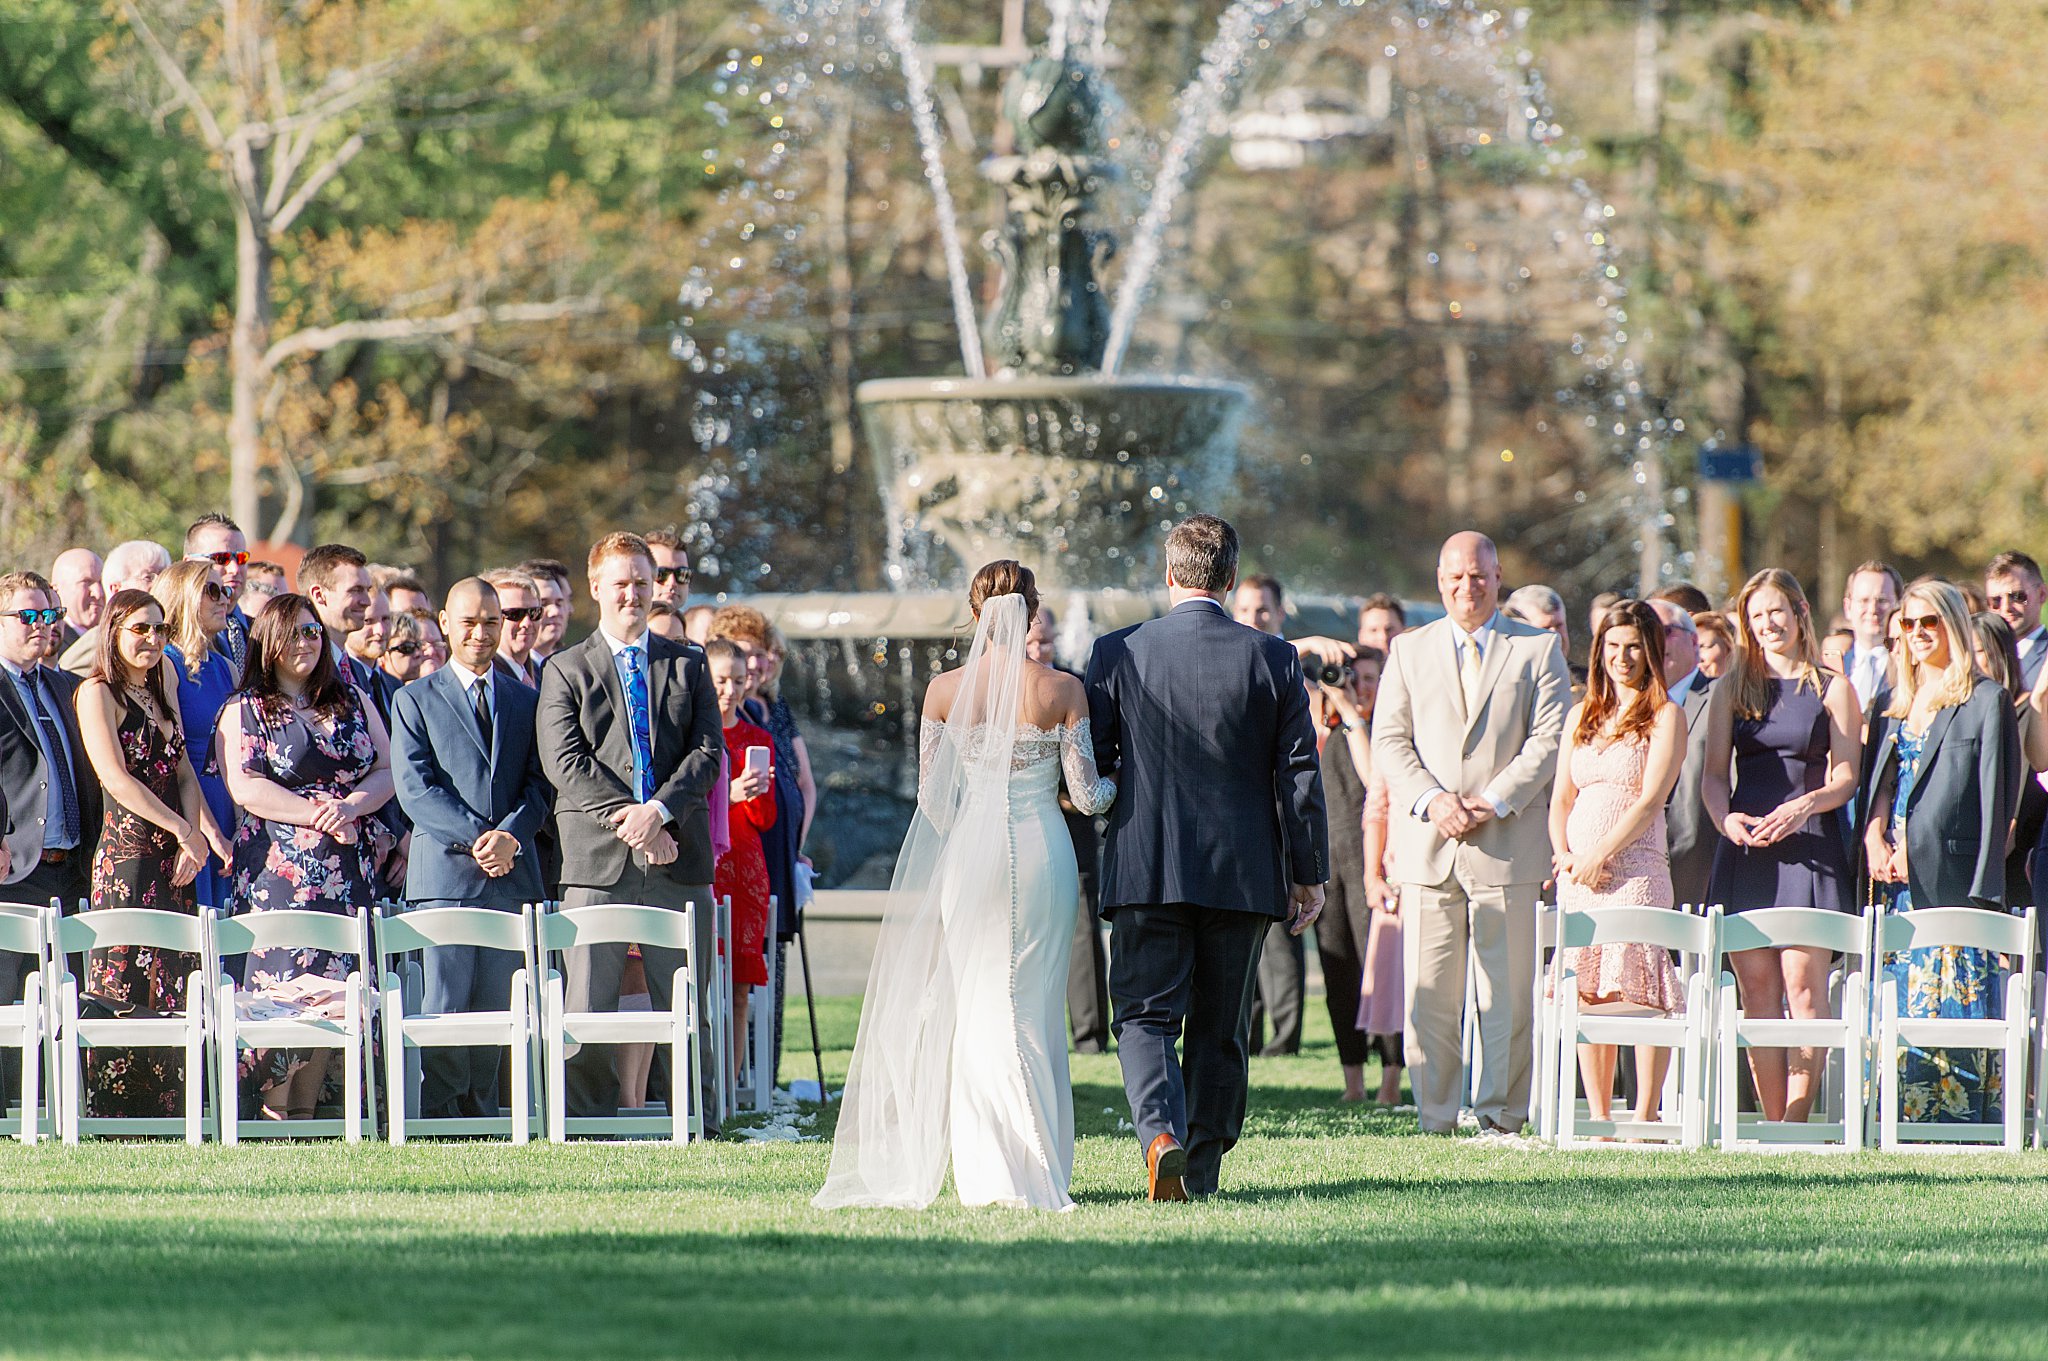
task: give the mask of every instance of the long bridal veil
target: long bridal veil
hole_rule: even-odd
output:
[[[954,1053],[962,961],[1007,955],[1015,874],[1009,848],[1011,767],[1018,731],[1028,615],[1022,595],[1010,594],[985,601],[951,711],[942,726],[925,724],[917,810],[899,855],[868,984],[826,1183],[812,1202],[822,1208],[862,1205],[922,1208],[937,1198],[944,1181],[950,1150],[949,1094],[954,1063],[973,1060]]]

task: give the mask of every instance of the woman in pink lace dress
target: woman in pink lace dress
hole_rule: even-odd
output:
[[[1569,910],[1613,906],[1674,907],[1663,812],[1682,763],[1687,733],[1681,709],[1669,701],[1663,676],[1662,625],[1643,601],[1625,601],[1606,611],[1593,643],[1587,696],[1567,718],[1549,820],[1561,906]],[[1582,1011],[1661,1016],[1683,1008],[1682,990],[1668,952],[1652,945],[1619,943],[1567,950],[1563,968],[1575,976]],[[1577,1052],[1592,1119],[1608,1120],[1618,1055],[1616,1045],[1580,1045]],[[1658,1046],[1637,1046],[1637,1121],[1656,1121],[1668,1049]]]

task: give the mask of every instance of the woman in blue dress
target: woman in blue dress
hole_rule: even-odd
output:
[[[1895,886],[1892,908],[1969,907],[2005,911],[2005,853],[2020,757],[2017,723],[2005,689],[1975,666],[1966,602],[1955,586],[1929,580],[1908,588],[1900,609],[1904,654],[1891,705],[1873,721],[1865,841],[1873,882]],[[1886,985],[1896,988],[1901,1016],[1979,1019],[2002,1018],[2005,968],[1997,953],[1966,947],[1917,948],[1884,962]],[[2004,1077],[1996,1050],[1909,1049],[1902,1063],[1902,1119],[1950,1123],[1995,1123],[2002,1119]]]
[[[206,807],[223,833],[232,838],[236,825],[236,810],[218,765],[210,757],[220,713],[240,683],[229,658],[214,649],[215,640],[226,626],[231,603],[222,581],[222,568],[205,559],[179,561],[157,578],[150,591],[162,605],[171,640],[164,653],[177,682],[176,702],[183,732]],[[210,857],[194,883],[198,906],[225,910],[229,900],[230,865]]]

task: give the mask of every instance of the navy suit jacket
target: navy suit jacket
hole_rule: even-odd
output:
[[[20,882],[36,868],[43,852],[47,783],[50,777],[27,710],[11,677],[0,671],[0,825],[12,863],[5,883]],[[81,678],[53,667],[45,667],[45,675],[55,695],[56,714],[69,741],[68,756],[80,809],[79,858],[90,863],[103,825],[101,785],[82,744],[74,705]]]
[[[1289,884],[1318,885],[1329,880],[1328,829],[1318,755],[1299,656],[1287,641],[1236,623],[1212,604],[1190,600],[1158,619],[1105,636],[1093,650],[1086,683],[1098,767],[1119,776],[1119,794],[1110,812],[1099,894],[1103,912],[1125,905],[1188,904],[1276,917],[1287,915]]]
[[[536,694],[505,675],[491,672],[493,737],[487,753],[459,674],[451,666],[398,689],[392,703],[391,757],[398,800],[414,829],[404,888],[408,900],[451,899],[478,905],[512,907],[544,897],[535,836],[549,813],[550,791],[541,768],[535,736]],[[471,856],[472,843],[492,829],[508,832],[518,840],[521,850],[508,874],[490,879]]]

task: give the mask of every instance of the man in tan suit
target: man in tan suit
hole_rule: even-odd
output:
[[[1548,797],[1569,700],[1570,672],[1555,634],[1505,618],[1498,611],[1499,564],[1494,544],[1469,530],[1450,537],[1439,555],[1438,582],[1447,617],[1398,636],[1390,650],[1374,719],[1372,753],[1391,794],[1390,858],[1401,890],[1406,992],[1406,1058],[1424,1132],[1449,1133],[1456,1127],[1462,1084],[1461,1028],[1468,948],[1477,961],[1480,1085],[1473,1102],[1483,1129],[1517,1132],[1526,1121],[1529,1101],[1535,904],[1552,865],[1547,826]]]

